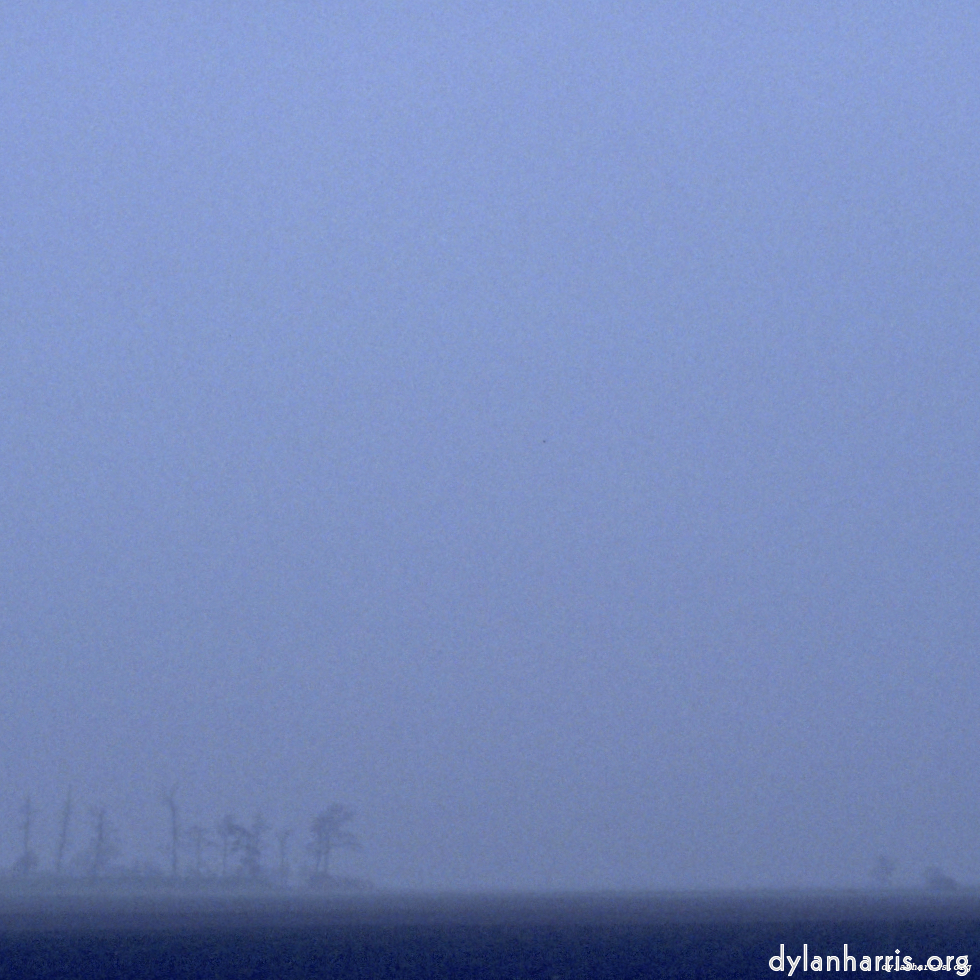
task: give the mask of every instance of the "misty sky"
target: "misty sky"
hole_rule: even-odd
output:
[[[964,881],[980,881],[978,415],[980,12],[968,2],[363,3],[84,3],[8,5],[0,24],[0,664],[0,865],[18,856],[17,807],[29,792],[40,810],[35,847],[49,866],[59,804],[71,785],[80,819],[100,802],[118,827],[125,858],[166,863],[162,790],[176,783],[186,819],[212,824],[227,812],[296,828],[296,864],[311,815],[336,800],[354,807],[365,848],[337,866],[391,888],[640,888],[864,884],[876,854],[890,854],[910,884],[931,864]]]

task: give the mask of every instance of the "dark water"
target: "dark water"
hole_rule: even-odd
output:
[[[583,978],[681,977],[716,978],[799,976],[853,971],[859,974],[893,972],[896,949],[903,965],[945,968],[939,974],[952,977],[971,974],[980,946],[980,896],[775,894],[737,895],[623,895],[536,897],[385,896],[307,899],[185,898],[175,903],[158,896],[31,896],[0,900],[0,977],[265,978]],[[806,944],[807,972],[800,958]]]

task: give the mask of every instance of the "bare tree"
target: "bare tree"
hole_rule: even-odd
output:
[[[89,878],[93,880],[102,876],[119,852],[117,833],[115,828],[107,818],[105,807],[91,809],[90,814],[92,821],[92,838],[88,847],[80,857],[81,863]]]
[[[229,857],[235,852],[237,843],[242,829],[231,815],[227,815],[216,825],[221,847],[221,878],[227,877]]]
[[[276,837],[278,848],[278,877],[280,885],[284,886],[288,883],[289,873],[290,872],[287,853],[288,842],[293,832],[291,829],[281,829],[276,833]]]
[[[242,869],[249,878],[256,879],[262,877],[262,854],[264,847],[264,836],[269,826],[260,814],[257,812],[250,827],[242,829],[239,847],[241,854],[241,861]]]
[[[955,891],[959,886],[956,880],[948,875],[938,867],[933,866],[925,869],[923,875],[926,888],[932,891],[941,892]]]
[[[170,818],[171,841],[170,846],[171,877],[176,878],[178,870],[178,848],[180,835],[179,830],[178,808],[176,800],[177,785],[175,784],[170,790],[162,795],[162,801],[168,809]]]
[[[264,836],[269,827],[260,814],[256,814],[250,826],[246,826],[237,822],[232,816],[227,816],[217,825],[222,848],[222,877],[227,876],[228,870],[229,858],[233,856],[238,858],[238,873],[253,879],[259,879],[262,874],[262,855],[264,847]]]
[[[22,819],[21,829],[23,834],[22,852],[14,865],[15,873],[26,876],[34,870],[38,862],[37,855],[30,849],[30,839],[33,820],[36,812],[32,806],[29,794],[20,808]]]
[[[56,850],[55,873],[59,878],[62,873],[63,860],[68,839],[68,834],[72,810],[71,797],[71,787],[69,786],[64,806],[61,814],[59,834]]]
[[[204,870],[204,863],[203,854],[206,849],[215,846],[214,840],[208,836],[206,829],[202,825],[195,824],[188,828],[185,834],[187,840],[191,845],[193,856],[193,873],[195,877],[201,877]]]
[[[872,866],[870,874],[874,883],[881,887],[886,887],[891,884],[896,868],[895,862],[886,855],[880,854],[876,859]]]
[[[329,864],[332,851],[338,847],[356,849],[361,845],[359,839],[346,829],[346,825],[354,818],[354,811],[342,804],[337,803],[319,814],[314,820],[311,826],[311,840],[308,848],[314,859],[314,879],[325,879],[329,877]]]

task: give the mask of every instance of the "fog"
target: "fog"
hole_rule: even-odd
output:
[[[18,807],[31,794],[40,868],[52,864],[59,808],[70,786],[78,815],[71,848],[84,846],[88,808],[104,806],[118,830],[122,861],[166,862],[168,815],[160,794],[176,785],[183,820],[212,826],[227,813],[293,828],[297,867],[312,816],[336,801],[353,808],[362,849],[337,855],[337,868],[391,889],[555,889],[864,886],[878,854],[896,862],[895,883],[917,883],[929,865],[962,882],[980,882],[978,699],[978,395],[980,15],[969,3],[572,3],[16,4],[0,24],[0,534],[0,866],[19,855]]]

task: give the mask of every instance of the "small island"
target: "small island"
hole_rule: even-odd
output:
[[[160,796],[167,813],[167,838],[160,851],[166,854],[166,864],[136,859],[125,861],[119,834],[106,806],[90,807],[84,820],[78,819],[70,790],[58,818],[58,831],[51,865],[44,868],[32,845],[37,813],[29,796],[20,807],[20,855],[0,877],[0,895],[8,897],[56,895],[71,896],[119,895],[132,893],[231,896],[255,896],[302,892],[309,894],[356,893],[373,889],[368,880],[332,872],[331,862],[336,850],[359,850],[362,840],[348,828],[355,818],[352,808],[335,802],[316,814],[309,822],[305,839],[296,842],[294,828],[273,828],[258,811],[248,822],[228,813],[211,826],[183,823],[175,786]]]

